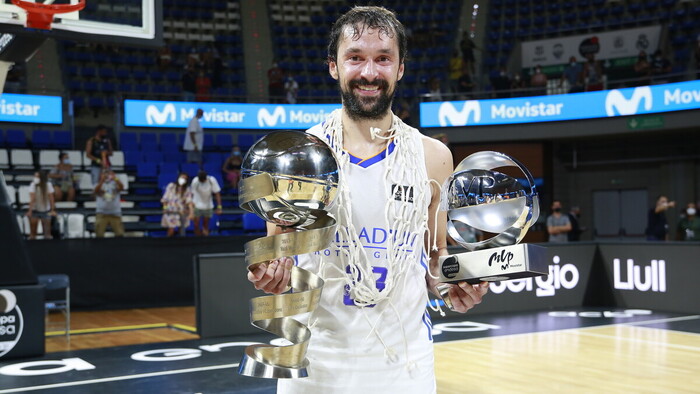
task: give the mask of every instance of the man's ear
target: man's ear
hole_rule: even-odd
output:
[[[405,67],[405,63],[403,62],[402,61],[399,67],[398,74],[397,82],[398,80],[399,82],[402,78],[404,74]]]
[[[333,79],[338,80],[339,76],[338,77],[338,72],[337,63],[334,61],[330,59],[328,59],[329,74],[330,74]]]

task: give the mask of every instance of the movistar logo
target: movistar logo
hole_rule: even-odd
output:
[[[155,123],[159,125],[165,124],[170,118],[170,122],[174,122],[176,118],[176,109],[173,103],[169,103],[164,106],[162,111],[158,109],[155,105],[149,105],[146,109],[146,116],[147,124],[151,125]]]
[[[470,114],[472,115],[472,123],[479,123],[481,119],[481,107],[478,101],[473,100],[471,101],[465,101],[462,110],[458,111],[451,102],[443,102],[440,106],[438,112],[438,119],[441,127],[450,126],[462,126],[467,125]]]
[[[275,127],[279,123],[286,123],[286,113],[285,109],[281,106],[276,106],[272,114],[265,108],[260,108],[257,115],[258,125],[261,127]]]
[[[644,100],[644,108],[646,111],[650,111],[652,107],[652,89],[648,86],[635,88],[630,99],[626,99],[620,90],[612,90],[606,95],[605,106],[607,116],[614,116],[618,115],[622,116],[629,115],[633,115],[637,113],[641,101]]]

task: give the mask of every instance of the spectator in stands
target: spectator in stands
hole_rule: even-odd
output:
[[[227,158],[222,167],[222,170],[225,175],[226,180],[229,182],[229,186],[233,189],[238,189],[238,184],[240,177],[240,172],[243,159],[242,157],[242,153],[239,146],[233,146],[232,148],[231,155]]]
[[[96,196],[96,208],[95,235],[98,239],[104,237],[107,226],[110,226],[116,237],[120,237],[124,235],[124,230],[122,220],[120,193],[124,188],[122,183],[111,169],[105,169],[101,174],[99,182],[96,186],[94,191]]]
[[[559,86],[561,88],[566,80],[568,83],[568,93],[575,93],[583,91],[583,68],[581,64],[577,62],[577,57],[571,56],[569,60],[569,64],[565,68],[560,79]]]
[[[568,214],[568,217],[571,224],[571,231],[567,233],[568,239],[569,242],[578,241],[580,240],[580,236],[583,231],[585,231],[585,228],[581,227],[579,222],[580,216],[580,208],[577,206],[572,206]]]
[[[195,83],[196,85],[196,101],[201,102],[207,102],[211,100],[211,91],[212,83],[210,78],[204,70],[199,70],[197,78]]]
[[[431,101],[436,102],[443,101],[442,93],[440,83],[440,79],[436,76],[432,76],[429,81],[429,90],[426,101]]]
[[[600,62],[596,61],[594,53],[589,53],[585,55],[587,60],[584,64],[583,69],[583,78],[585,85],[585,91],[598,91],[604,89],[603,76],[603,70]]]
[[[637,61],[635,62],[634,69],[635,76],[636,82],[632,85],[637,86],[644,86],[650,84],[651,66],[646,51],[641,50],[638,55]]]
[[[677,240],[694,241],[700,241],[700,218],[698,218],[697,213],[696,204],[691,202],[686,206],[685,214],[678,223],[677,236]]]
[[[163,72],[167,71],[167,70],[170,65],[172,61],[172,52],[169,46],[165,45],[166,46],[161,47],[158,54],[158,66],[160,71]]]
[[[476,45],[470,37],[469,32],[465,31],[463,34],[462,39],[460,43],[460,48],[462,53],[463,61],[464,65],[467,66],[472,74],[475,72],[475,60],[474,49],[477,49]]]
[[[450,91],[450,93],[455,94],[459,92],[459,79],[462,75],[463,61],[462,57],[460,55],[459,51],[454,50],[451,58],[449,64]]]
[[[194,210],[193,197],[189,180],[189,176],[185,173],[180,173],[176,182],[169,183],[161,199],[163,206],[163,213],[161,223],[163,227],[167,228],[167,236],[172,237],[175,233],[175,229],[179,227],[179,232],[180,236],[185,236],[185,232],[191,221],[194,217]]]
[[[217,87],[221,87],[223,83],[223,79],[222,78],[225,66],[225,65],[219,51],[216,47],[212,47],[211,51],[213,58],[211,68],[211,76],[212,86]]]
[[[196,114],[189,122],[186,132],[187,133],[184,140],[183,150],[187,153],[187,161],[190,163],[196,163],[201,164],[202,160],[202,156],[204,137],[203,129],[200,123],[200,119],[203,117],[203,109],[199,108],[196,112]]]
[[[48,173],[43,170],[35,173],[34,178],[29,187],[29,194],[30,198],[28,210],[26,214],[30,222],[30,231],[29,240],[36,239],[38,224],[41,220],[44,239],[52,239],[51,230],[51,216],[55,216],[55,210],[54,189],[52,185],[48,180]]]
[[[459,85],[459,96],[458,98],[463,100],[469,98],[475,86],[474,81],[472,77],[472,73],[468,65],[464,64],[462,68],[462,73],[458,81]]]
[[[196,178],[192,182],[191,187],[193,195],[194,211],[194,231],[197,236],[209,236],[209,223],[214,211],[214,207],[212,199],[212,194],[217,201],[216,212],[219,216],[222,212],[222,206],[220,193],[221,189],[217,180],[212,176],[208,175],[205,171],[201,170]]]
[[[268,90],[269,98],[271,103],[281,103],[283,99],[284,95],[284,74],[283,70],[279,66],[277,62],[273,62],[272,67],[268,70],[267,74],[268,78]]]
[[[54,166],[49,174],[50,179],[57,187],[54,188],[55,192],[54,195],[56,201],[75,201],[75,187],[73,167],[66,152],[61,152],[59,155],[59,163]]]
[[[91,168],[90,166],[92,183],[94,186],[99,181],[101,172],[110,167],[110,162],[109,158],[112,154],[113,150],[111,141],[108,136],[108,132],[107,127],[103,125],[98,125],[95,135],[87,140],[85,150],[85,154],[91,161]]]
[[[181,80],[183,96],[183,101],[190,102],[195,100],[196,84],[196,79],[193,67],[186,66]]]
[[[491,83],[493,88],[496,93],[496,98],[506,98],[510,96],[508,91],[511,87],[511,82],[505,67],[501,66],[497,74],[491,78]]]
[[[187,57],[186,64],[186,65],[189,69],[194,70],[200,66],[200,56],[196,48],[192,47],[189,52]]]
[[[665,213],[669,208],[675,207],[675,201],[669,201],[665,195],[660,195],[657,199],[655,206],[648,211],[648,224],[645,233],[647,237],[647,240],[654,241],[664,241],[668,239],[668,225]]]
[[[658,80],[658,78],[670,73],[672,70],[671,63],[664,55],[661,49],[657,49],[653,55],[653,58],[651,64],[651,72],[655,82],[665,82]]]
[[[530,85],[532,89],[532,95],[547,95],[547,76],[543,73],[540,65],[536,65],[534,72],[531,76],[530,81]]]
[[[525,80],[522,78],[520,73],[518,71],[511,80],[511,87],[510,85],[511,92],[511,96],[515,97],[519,97],[523,96],[524,92],[523,91],[526,87]]]
[[[298,82],[294,79],[293,75],[290,71],[285,81],[284,87],[286,96],[286,102],[289,104],[296,104],[297,100],[297,95],[299,88]]]
[[[546,220],[548,235],[549,233],[549,242],[568,242],[568,234],[572,229],[571,223],[568,216],[562,213],[562,208],[560,200],[554,200],[551,207],[552,213]]]

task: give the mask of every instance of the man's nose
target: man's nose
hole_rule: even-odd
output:
[[[362,69],[361,74],[361,76],[371,82],[372,81],[378,76],[377,66],[375,62],[371,60],[368,60]]]

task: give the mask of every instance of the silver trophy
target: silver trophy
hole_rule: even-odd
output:
[[[245,244],[246,262],[250,271],[258,265],[280,258],[310,253],[325,249],[332,240],[336,230],[336,221],[328,212],[336,196],[339,176],[338,164],[332,151],[323,141],[313,135],[294,131],[281,131],[268,134],[256,143],[247,153],[242,163],[242,177],[239,199],[241,208],[254,213],[266,221],[284,229],[282,233],[253,240]],[[247,347],[238,372],[247,376],[269,378],[301,378],[307,376],[308,361],[305,356],[311,334],[309,328],[296,320],[292,316],[312,311],[317,308],[324,282],[320,277],[294,265],[288,288],[294,291],[278,295],[266,295],[250,300],[250,317],[252,325],[288,340],[291,344],[286,346],[254,345]]]
[[[490,151],[483,151],[472,154],[463,160],[442,186],[441,210],[447,211],[448,235],[469,252],[439,257],[439,281],[445,283],[455,283],[464,281],[473,284],[485,281],[499,281],[546,275],[549,271],[544,247],[528,244],[518,244],[539,216],[539,200],[532,175],[523,165],[513,158],[502,153]],[[521,183],[518,179],[494,170],[506,167],[517,167],[524,176],[525,181]],[[449,286],[439,286],[438,290],[449,307],[449,299],[446,295]],[[476,240],[474,234],[491,234],[482,240]]]

